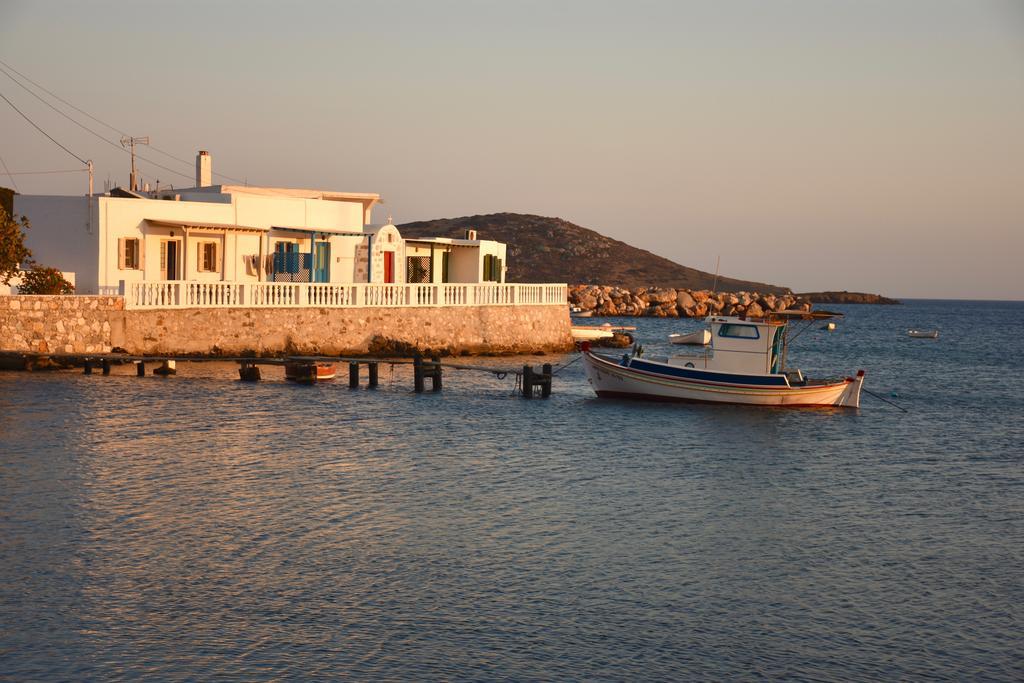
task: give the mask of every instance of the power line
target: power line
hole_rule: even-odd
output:
[[[71,169],[69,170],[49,170],[39,171],[17,172],[12,173],[7,171],[8,176],[36,175],[53,174],[76,173],[81,173],[88,172],[88,169]],[[5,170],[6,168],[6,164],[4,164]],[[1,158],[0,162],[2,162]]]
[[[0,59],[0,64],[52,97],[83,115],[105,127],[125,137],[131,137],[128,133],[99,119],[62,98]],[[36,94],[5,72],[6,75],[56,111],[60,113],[73,122],[109,143],[110,141],[95,133],[43,100]],[[181,158],[151,145],[150,149],[181,163],[191,167],[193,162]],[[161,165],[137,155],[139,159],[175,174],[188,178],[192,177]],[[215,171],[213,175],[244,184],[245,181]]]
[[[88,162],[80,157],[48,134],[19,109],[2,93],[0,93],[0,98],[4,99],[9,105],[27,121],[41,133],[70,155],[82,163],[83,165],[87,165]]]
[[[14,179],[5,162],[0,155],[0,164],[2,164],[7,175],[10,179],[12,184],[14,187],[15,191],[20,192]]]
[[[4,69],[0,67],[0,72],[5,75],[22,88],[45,105],[54,111],[84,130],[88,132],[102,141],[124,153],[128,152],[123,147],[112,141],[76,120],[41,97],[16,79]],[[139,158],[153,165],[186,178],[191,178],[191,176],[162,165],[144,158],[140,155],[135,155]]]

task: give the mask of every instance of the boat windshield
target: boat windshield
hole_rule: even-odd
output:
[[[777,374],[781,372],[782,358],[782,352],[785,336],[785,326],[780,326],[775,329],[771,352],[770,374]]]

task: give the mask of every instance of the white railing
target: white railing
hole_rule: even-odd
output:
[[[330,308],[465,306],[551,305],[567,306],[567,287],[563,284],[498,284],[494,283],[384,284],[255,283],[180,281],[143,281],[124,283],[125,308],[133,309],[238,307],[307,307]]]

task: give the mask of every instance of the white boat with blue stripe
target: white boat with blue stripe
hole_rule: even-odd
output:
[[[712,337],[710,348],[697,352],[676,354],[663,358],[646,357],[634,346],[634,352],[615,358],[594,354],[587,343],[581,347],[588,380],[599,397],[633,398],[662,401],[680,401],[772,406],[820,406],[859,407],[864,371],[859,371],[855,377],[813,379],[805,377],[800,370],[786,368],[786,355],[789,339],[788,322],[795,319],[813,321],[840,315],[821,312],[781,311],[759,319],[730,316],[714,316],[707,319]]]

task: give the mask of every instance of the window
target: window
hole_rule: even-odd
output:
[[[719,327],[719,336],[724,337],[748,339],[758,339],[760,335],[757,326],[753,325],[735,324],[724,324]]]
[[[276,274],[297,274],[300,269],[298,248],[298,244],[291,242],[277,242],[275,245],[275,251],[273,261],[273,272]]]
[[[432,260],[430,256],[409,256],[407,259],[407,274],[406,281],[409,283],[431,283]]]
[[[140,239],[136,238],[121,238],[118,240],[119,262],[119,269],[124,270],[130,270],[141,269],[141,256]]]
[[[197,270],[200,272],[215,272],[219,270],[217,262],[217,242],[199,242],[197,245],[198,252],[197,259]]]

